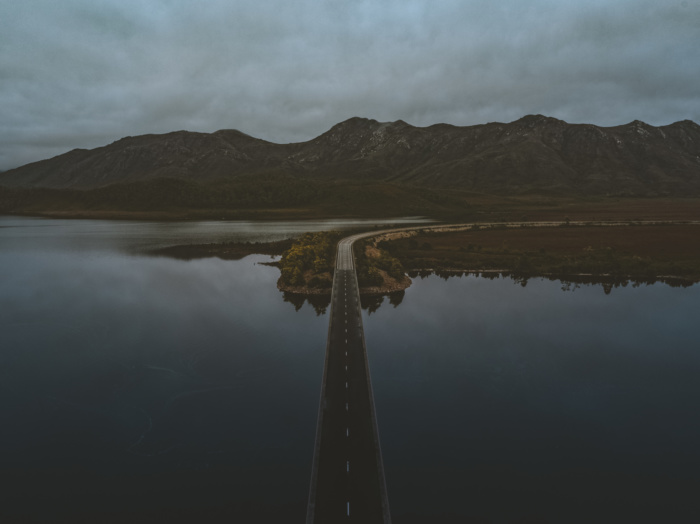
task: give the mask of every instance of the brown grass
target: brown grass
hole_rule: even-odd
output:
[[[440,251],[456,251],[471,244],[494,249],[505,248],[522,251],[544,250],[551,253],[568,254],[577,254],[589,248],[597,249],[612,248],[620,252],[659,259],[687,258],[700,259],[700,225],[680,225],[673,225],[544,227],[540,228],[484,229],[477,231],[464,231],[449,233],[419,235],[415,237],[417,243],[429,242],[433,249],[433,255]]]

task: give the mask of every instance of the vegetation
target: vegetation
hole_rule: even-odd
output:
[[[422,233],[413,237],[382,243],[381,246],[412,270],[429,269],[435,270],[502,271],[521,276],[556,275],[560,276],[585,275],[605,276],[618,279],[632,277],[646,281],[660,277],[679,277],[694,281],[700,281],[700,245],[697,241],[700,226],[688,224],[666,225],[580,226],[507,228],[500,226],[485,228],[476,227],[468,231],[441,233]]]
[[[384,284],[386,275],[394,279],[399,280],[404,277],[405,273],[403,266],[399,260],[388,253],[386,250],[375,247],[370,240],[359,240],[354,245],[354,250],[358,283],[360,287],[378,287]]]
[[[307,233],[296,239],[291,247],[284,252],[278,264],[281,271],[280,284],[288,289],[293,288],[330,289],[332,284],[337,242],[347,233],[329,232]],[[400,281],[405,277],[405,271],[399,260],[383,250],[377,248],[369,240],[359,240],[354,245],[355,258],[358,281],[361,288],[376,287],[386,287],[390,280]]]
[[[538,195],[502,196],[483,194],[457,189],[424,188],[392,182],[380,182],[373,178],[339,179],[331,172],[315,176],[286,174],[270,171],[226,179],[199,181],[170,178],[158,178],[144,181],[115,184],[94,189],[9,188],[0,186],[0,214],[11,214],[82,218],[139,219],[284,219],[334,217],[368,217],[427,216],[451,222],[472,222],[562,220],[634,220],[653,219],[676,220],[700,220],[700,199],[592,197],[579,197],[571,195]]]
[[[332,280],[335,261],[336,247],[338,242],[342,236],[341,232],[333,231],[331,232],[306,233],[297,238],[290,248],[284,252],[278,264],[281,271],[280,283],[288,286],[330,289],[332,286]]]
[[[263,174],[258,176],[243,176],[232,179],[205,183],[173,178],[159,178],[140,182],[120,183],[94,189],[80,190],[38,188],[29,189],[13,188],[2,188],[0,202],[3,207],[21,207],[33,204],[63,208],[78,207],[82,209],[118,209],[126,211],[140,210],[242,208],[299,206],[318,200],[323,194],[324,188],[307,180],[288,176],[279,176],[272,174]]]
[[[92,189],[11,188],[0,186],[0,213],[57,216],[118,218],[197,218],[207,217],[226,218],[259,218],[261,214],[276,218],[280,216],[298,217],[363,216],[369,217],[425,215],[451,217],[466,217],[470,210],[466,194],[449,195],[447,191],[438,192],[387,183],[345,181],[268,173],[262,173],[215,181],[199,182],[173,178],[161,178],[138,182],[123,183]]]

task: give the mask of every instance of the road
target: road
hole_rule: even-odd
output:
[[[569,222],[531,222],[442,224],[433,226],[413,226],[359,234],[342,239],[338,245],[332,295],[327,345],[307,514],[307,524],[330,524],[338,522],[390,523],[390,515],[362,323],[359,292],[351,245],[358,239],[390,233],[415,230],[452,231],[478,226],[520,227],[524,224],[539,227],[561,226]],[[585,222],[571,222],[581,226]],[[601,225],[615,225],[601,221]]]
[[[374,236],[382,232],[373,232],[348,237],[339,241],[333,285],[328,336],[311,482],[307,514],[307,524],[330,524],[338,522],[379,523],[390,524],[390,515],[362,323],[359,292],[352,251],[353,241],[366,236]]]

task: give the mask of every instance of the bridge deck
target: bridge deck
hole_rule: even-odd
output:
[[[341,240],[339,244],[333,286],[326,355],[307,518],[307,524],[344,522],[390,523],[389,509],[362,324],[359,291],[352,255],[352,244],[360,235]]]

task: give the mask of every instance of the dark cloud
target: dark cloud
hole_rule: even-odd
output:
[[[541,113],[574,122],[616,125],[639,119],[657,125],[688,118],[700,122],[700,61],[697,49],[700,39],[700,0],[547,1],[419,0],[236,1],[134,0],[30,0],[0,4],[0,170],[61,153],[74,147],[96,147],[128,135],[184,129],[210,132],[222,128],[237,128],[255,136],[278,142],[309,140],[343,119],[358,115],[384,120],[403,119],[417,126],[445,122],[460,125],[513,120],[530,113]]]

